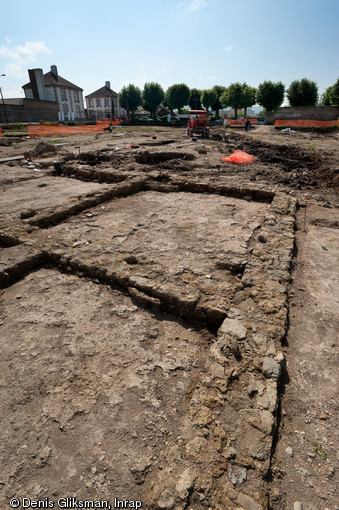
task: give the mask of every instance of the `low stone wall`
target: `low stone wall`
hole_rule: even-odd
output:
[[[284,368],[284,357],[281,346],[286,333],[287,315],[287,287],[290,277],[291,262],[293,257],[296,202],[292,197],[277,194],[273,201],[262,225],[254,237],[249,261],[227,317],[219,329],[216,341],[210,346],[201,380],[193,391],[186,420],[177,442],[169,442],[164,450],[158,472],[153,474],[151,487],[145,487],[145,497],[150,503],[150,508],[182,510],[187,507],[198,508],[262,510],[267,508],[268,495],[265,481],[269,472],[274,432],[277,424],[278,392],[279,379]]]
[[[339,107],[335,106],[328,106],[324,107],[301,107],[297,108],[291,107],[282,107],[278,108],[276,112],[272,113],[267,113],[265,117],[267,122],[273,123],[277,120],[309,120],[330,121],[339,119]]]
[[[56,102],[46,101],[42,101],[27,99],[25,98],[15,103],[0,103],[0,123],[13,123],[17,122],[20,123],[45,121],[48,122],[54,122],[58,121],[58,106]]]

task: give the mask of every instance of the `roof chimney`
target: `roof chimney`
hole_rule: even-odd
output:
[[[110,90],[110,81],[106,81],[105,84],[106,88]]]
[[[33,97],[35,99],[41,100],[45,100],[46,99],[45,94],[45,89],[43,73],[42,69],[36,68],[38,69],[29,69],[28,71]]]
[[[58,77],[58,75],[57,66],[55,65],[53,65],[49,68],[51,69],[51,72],[57,80]]]

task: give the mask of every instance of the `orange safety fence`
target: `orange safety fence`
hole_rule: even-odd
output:
[[[2,127],[0,125],[0,136],[4,136],[3,133]]]
[[[240,118],[242,119],[228,119],[227,122],[230,126],[240,126],[245,125],[247,120],[249,120],[253,126],[257,124],[257,120],[256,118],[252,118],[246,119]]]
[[[111,118],[113,119],[107,118],[100,118],[102,119],[98,119],[96,122],[97,125],[107,124],[106,128],[108,125],[121,125],[121,120],[118,118]]]
[[[239,164],[244,165],[253,163],[255,159],[254,157],[243,151],[239,150],[238,150],[233,153],[230,156],[221,158],[222,162],[227,162],[235,164]]]
[[[103,129],[108,127],[111,125],[119,125],[120,121],[116,120],[112,121],[107,120],[103,121],[97,121],[96,125],[68,126],[62,124],[54,125],[28,125],[28,135],[31,137],[39,137],[62,136],[67,136],[80,134],[101,133],[103,132]]]
[[[310,120],[277,120],[274,122],[274,126],[298,127],[326,127],[330,126],[339,125],[339,121],[334,120],[332,121],[324,121],[314,120],[308,119]]]

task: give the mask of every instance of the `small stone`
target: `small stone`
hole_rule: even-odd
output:
[[[229,479],[234,486],[239,485],[246,481],[247,477],[247,470],[246,468],[236,467],[230,467],[229,470]]]
[[[285,450],[286,454],[290,457],[292,458],[294,454],[293,449],[291,447],[287,447]]]
[[[279,379],[281,372],[281,367],[279,363],[278,363],[273,359],[269,357],[265,357],[263,360],[262,371],[263,371],[263,375],[268,378]]]
[[[297,470],[302,476],[307,477],[305,476],[310,476],[310,472],[308,471],[304,468],[300,467],[301,468],[297,468]]]
[[[51,449],[46,445],[47,446],[43,447],[40,453],[40,458],[45,461],[47,460],[51,452]]]
[[[220,328],[220,332],[222,333],[226,333],[230,335],[234,336],[240,340],[244,340],[246,338],[247,332],[247,328],[237,319],[232,319],[226,318],[222,324]]]
[[[174,498],[172,494],[169,490],[164,490],[161,494],[160,498],[158,501],[158,505],[159,509],[168,510],[172,509],[174,505]]]
[[[328,201],[325,196],[321,195],[318,195],[314,197],[316,201],[321,202],[328,202]]]
[[[237,453],[234,447],[229,447],[223,452],[226,459],[229,460],[234,459],[236,457]]]
[[[185,499],[187,497],[189,489],[192,487],[196,476],[195,471],[189,468],[187,468],[181,475],[178,480],[176,485],[176,489],[181,499]]]
[[[196,422],[198,426],[202,428],[209,424],[213,421],[213,417],[212,413],[210,409],[206,407],[201,407],[198,412],[196,416]]]
[[[236,359],[241,358],[241,355],[238,341],[237,339],[233,337],[231,343],[231,349]]]
[[[26,219],[35,216],[37,213],[38,212],[34,209],[26,209],[28,210],[21,211],[20,216],[21,219]]]
[[[267,241],[267,237],[268,237],[266,232],[264,231],[263,231],[259,233],[257,237],[258,241],[262,243],[266,243]]]
[[[335,470],[331,465],[328,469],[328,475],[329,477],[333,477],[335,473]]]
[[[297,501],[298,502],[294,502],[293,510],[303,510],[303,506],[301,502]]]
[[[321,420],[327,420],[328,418],[328,417],[324,412],[320,412],[318,415],[318,418]]]
[[[274,358],[274,359],[277,363],[281,363],[283,362],[285,358],[284,359],[284,354],[280,351],[279,351]]]

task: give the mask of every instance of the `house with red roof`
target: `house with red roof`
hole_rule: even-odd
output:
[[[28,71],[30,82],[26,84],[22,87],[26,98],[44,101],[53,101],[58,103],[58,117],[60,122],[67,121],[84,120],[85,118],[83,95],[83,89],[65,79],[58,74],[57,66],[52,65],[50,72],[43,74],[42,69],[29,69]]]

